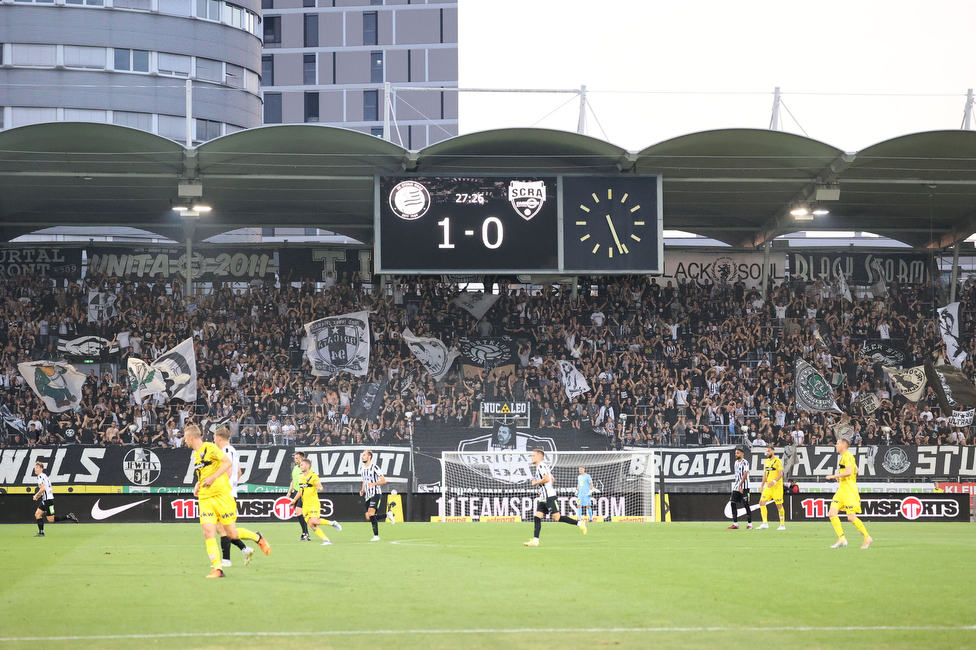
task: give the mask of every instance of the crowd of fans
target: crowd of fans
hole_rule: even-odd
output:
[[[239,288],[218,284],[195,296],[185,297],[180,280],[137,282],[125,277],[92,277],[70,282],[28,276],[0,279],[0,406],[7,435],[0,438],[5,446],[65,444],[180,446],[187,422],[226,422],[236,443],[399,444],[426,426],[477,427],[481,401],[529,402],[532,427],[581,429],[606,437],[608,446],[790,443],[831,444],[838,414],[797,412],[793,387],[794,358],[803,357],[835,381],[837,402],[849,417],[855,444],[969,444],[969,430],[958,429],[941,413],[932,388],[917,405],[894,393],[881,365],[859,352],[865,339],[892,339],[920,361],[945,354],[933,317],[935,307],[948,301],[932,284],[887,287],[887,295],[843,300],[834,287],[823,283],[787,283],[771,288],[768,300],[742,285],[662,284],[647,276],[583,278],[576,298],[566,285],[538,290],[498,281],[499,300],[480,321],[451,302],[460,289],[437,278],[394,278],[380,297],[355,276],[327,282]],[[17,362],[63,358],[58,342],[90,334],[118,343],[119,352],[88,376],[80,406],[62,413],[48,412],[17,371]],[[303,353],[304,324],[321,317],[369,309],[373,340],[369,376],[314,377]],[[133,356],[149,361],[191,335],[196,345],[199,399],[193,404],[150,398],[141,404],[134,402],[126,381],[126,360]],[[406,326],[416,335],[437,337],[450,348],[466,337],[510,337],[519,350],[516,363],[488,369],[461,366],[436,383],[399,339]],[[350,418],[350,406],[362,382],[389,380],[377,420]],[[970,280],[960,287],[962,338],[969,356],[962,369],[974,376],[971,308],[976,300],[976,285]],[[89,290],[116,294],[118,316],[105,322],[87,323]],[[571,401],[563,390],[556,360],[572,360],[592,389]],[[868,415],[855,406],[856,397],[864,392],[877,393],[882,407]],[[815,342],[816,331],[836,344],[835,357]]]

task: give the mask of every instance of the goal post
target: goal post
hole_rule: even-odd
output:
[[[441,456],[441,497],[439,504],[439,517],[500,521],[532,521],[539,489],[530,485],[535,475],[531,451],[504,451],[442,451]],[[552,470],[560,513],[572,517],[578,517],[577,480],[580,465],[592,477],[591,501],[594,518],[609,521],[655,521],[658,463],[657,450],[639,450],[574,452],[546,451],[546,459]]]

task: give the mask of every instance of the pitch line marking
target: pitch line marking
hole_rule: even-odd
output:
[[[271,632],[215,632],[106,635],[89,635],[34,637],[0,637],[0,643],[10,642],[120,640],[237,637],[290,637],[384,635],[406,634],[419,635],[448,635],[552,633],[570,634],[589,633],[601,634],[612,633],[625,633],[766,632],[841,632],[864,631],[878,632],[893,631],[976,631],[976,625],[960,626],[794,626],[748,627],[713,626],[691,627],[616,627],[594,628],[516,628],[361,630],[287,631]]]

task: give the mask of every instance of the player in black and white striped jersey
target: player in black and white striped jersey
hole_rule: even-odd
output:
[[[734,467],[735,475],[732,485],[732,492],[730,498],[733,522],[727,529],[738,530],[738,509],[740,505],[745,508],[748,525],[746,529],[752,529],[752,518],[749,500],[749,465],[743,448],[737,447],[735,451],[736,462]]]
[[[531,484],[539,487],[539,495],[534,516],[534,536],[532,540],[524,543],[525,546],[539,546],[539,537],[541,530],[542,519],[546,514],[550,514],[555,522],[563,522],[577,526],[582,530],[583,534],[587,534],[587,529],[584,522],[567,516],[562,516],[556,498],[555,481],[548,463],[545,460],[544,450],[536,448],[532,454],[532,461],[536,468],[536,475]]]
[[[221,427],[214,433],[214,441],[216,445],[232,462],[232,466],[228,474],[232,495],[236,504],[239,482],[241,474],[238,451],[230,444],[230,432],[226,427]],[[222,553],[221,566],[226,567],[233,566],[230,557],[230,549],[232,544],[240,549],[243,555],[245,566],[249,564],[254,552],[253,548],[247,547],[241,539],[231,539],[225,534],[220,525],[217,526],[221,534],[220,541]]]
[[[373,451],[368,449],[363,451],[361,458],[362,463],[361,476],[363,482],[360,494],[365,500],[365,517],[371,524],[374,535],[371,541],[379,541],[377,513],[382,499],[382,485],[386,484],[386,479],[374,461]],[[395,524],[395,518],[392,511],[386,513],[386,518],[391,524]]]
[[[38,480],[38,488],[33,499],[40,502],[34,516],[38,527],[38,532],[34,537],[45,537],[44,528],[45,519],[51,523],[66,521],[80,522],[73,512],[66,515],[55,515],[54,496],[53,489],[50,479],[44,472],[45,466],[41,461],[36,461],[34,468],[34,472]]]

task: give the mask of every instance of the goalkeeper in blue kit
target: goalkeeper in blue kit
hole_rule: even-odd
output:
[[[583,520],[583,508],[585,507],[587,511],[587,521],[593,521],[592,516],[591,493],[593,488],[591,476],[587,473],[584,466],[579,466],[579,475],[577,481],[577,496],[579,508],[579,519]]]

